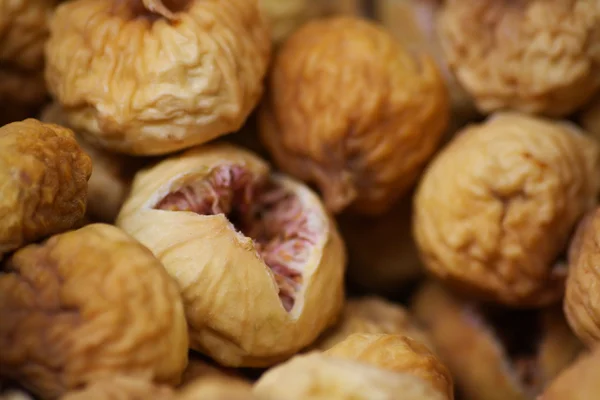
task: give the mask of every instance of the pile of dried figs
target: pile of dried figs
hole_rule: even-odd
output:
[[[600,0],[0,0],[0,400],[597,400],[600,396],[600,279]]]

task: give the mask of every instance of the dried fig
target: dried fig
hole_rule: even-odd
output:
[[[559,301],[563,293],[566,269],[559,259],[577,221],[585,212],[594,206],[599,187],[599,154],[597,144],[572,125],[514,113],[499,113],[482,124],[473,124],[462,130],[454,140],[438,154],[424,175],[415,196],[414,235],[425,265],[435,275],[456,287],[487,300],[492,300],[513,306],[541,306]]]
[[[286,176],[271,174],[268,165],[250,152],[225,144],[215,144],[193,149],[136,174],[131,192],[118,217],[117,224],[152,250],[179,284],[185,303],[192,347],[226,366],[267,366],[290,356],[309,344],[325,329],[333,323],[341,310],[343,299],[344,246],[334,222],[325,211],[319,199],[310,189]]]
[[[412,51],[425,52],[433,56],[444,78],[449,91],[452,114],[452,124],[459,125],[463,122],[477,116],[475,105],[470,95],[463,89],[447,65],[436,29],[436,20],[442,1],[438,0],[375,0],[376,15],[383,25],[408,49]]]
[[[87,182],[92,171],[92,164],[88,155],[84,153],[75,140],[73,132],[58,125],[42,123],[33,119],[23,120],[0,127],[0,216],[0,256],[38,239],[73,228],[83,219],[86,208]]]
[[[350,299],[346,301],[341,317],[335,326],[326,331],[314,345],[314,349],[326,350],[343,341],[352,334],[362,333],[367,334],[397,334],[410,337],[424,344],[433,349],[429,336],[413,320],[406,309],[400,305],[389,302],[381,298],[373,296]]]
[[[92,224],[78,230],[54,236],[41,245],[30,245],[17,251],[7,262],[0,276],[0,376],[14,380],[43,398],[55,398],[71,390],[103,377],[120,374],[140,377],[172,384],[178,384],[187,363],[188,341],[183,305],[176,285],[151,252],[116,227],[102,224]]]
[[[446,396],[429,382],[413,375],[398,373],[379,368],[364,363],[316,353],[296,356],[287,362],[268,370],[254,386],[254,393],[262,400],[369,400],[396,400],[401,393],[402,400],[449,400]]]
[[[327,355],[349,359],[369,364],[384,369],[416,376],[428,382],[440,392],[445,394],[447,399],[453,399],[453,380],[446,366],[424,345],[406,336],[385,334],[353,334],[324,353]]]
[[[593,352],[583,355],[573,364],[558,376],[545,391],[543,395],[539,397],[539,400],[594,400],[600,397],[600,349]]]
[[[597,1],[583,0],[530,0],[526,1],[490,0],[446,0],[441,8],[438,21],[438,28],[446,60],[462,85],[474,98],[479,109],[486,113],[509,108],[525,112],[557,116],[568,115],[586,103],[600,87],[600,6]]]
[[[59,5],[50,23],[50,37],[47,47],[46,79],[50,91],[63,106],[70,125],[93,143],[120,152],[145,155],[164,154],[205,142],[240,128],[258,101],[263,91],[263,81],[270,55],[270,30],[259,9],[258,0],[75,0]]]
[[[390,294],[397,293],[398,289],[418,279],[424,272],[411,231],[412,222],[412,196],[407,196],[385,214],[376,217],[350,214],[346,213],[338,219],[341,233],[347,245],[349,258],[348,275],[350,281],[359,288],[382,294]]]
[[[44,65],[44,46],[48,38],[48,19],[58,0],[0,0],[0,64],[0,103],[2,107],[0,114],[0,124],[12,122],[26,117],[31,108],[39,106],[46,99],[46,90],[43,73]]]
[[[259,134],[279,167],[305,181],[315,183],[324,196],[327,208],[336,213],[348,208],[363,214],[380,214],[391,208],[396,201],[413,186],[426,162],[436,149],[448,122],[449,110],[446,88],[433,60],[427,55],[413,57],[387,32],[375,24],[355,17],[333,17],[309,22],[294,33],[284,44],[275,59],[265,99],[259,111]]]
[[[176,400],[177,398],[174,390],[168,386],[156,384],[151,381],[135,377],[119,376],[113,376],[100,379],[93,382],[89,385],[82,389],[70,392],[60,398],[60,400],[145,400],[149,399],[158,400]]]
[[[564,310],[570,326],[579,338],[591,348],[600,342],[600,294],[597,290],[600,279],[598,263],[600,259],[600,207],[586,215],[579,225],[569,250],[569,269],[564,302]]]
[[[133,177],[138,170],[150,162],[147,158],[132,157],[107,151],[91,144],[76,132],[76,140],[82,148],[90,157],[93,163],[93,170],[88,182],[87,209],[86,213],[88,217],[97,222],[113,223],[129,191]],[[62,109],[56,102],[44,108],[40,119],[45,122],[54,123],[64,126],[68,126],[68,122]]]
[[[571,332],[559,308],[555,307],[540,310],[512,311],[494,308],[462,299],[435,283],[428,283],[418,292],[413,305],[416,316],[424,323],[433,339],[437,354],[448,367],[464,400],[534,400],[544,387],[564,368],[574,360],[582,348],[581,344]]]

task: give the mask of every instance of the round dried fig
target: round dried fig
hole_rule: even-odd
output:
[[[586,106],[578,116],[578,121],[583,128],[593,137],[597,140],[600,140],[600,96],[597,96],[591,103]]]
[[[373,292],[384,294],[395,294],[399,288],[417,280],[424,272],[411,231],[412,219],[412,196],[406,196],[402,201],[386,213],[378,217],[357,215],[346,213],[338,219],[341,233],[347,245],[349,258],[348,273],[349,280],[357,287]]]
[[[487,300],[491,300],[514,306],[540,306],[556,302],[563,295],[566,270],[559,258],[578,219],[595,204],[599,186],[599,154],[597,144],[571,125],[514,113],[499,113],[483,123],[468,126],[435,158],[422,178],[415,197],[414,234],[425,265],[433,274],[456,287]]]
[[[149,159],[123,155],[110,152],[91,144],[76,132],[75,137],[80,146],[90,157],[93,163],[93,170],[88,182],[87,205],[86,213],[89,218],[98,222],[113,223],[129,191],[134,176],[137,171],[149,163]],[[45,108],[40,117],[42,121],[67,126],[68,122],[60,104],[54,103]]]
[[[258,101],[263,91],[263,81],[270,55],[270,31],[266,22],[262,19],[257,0],[75,0],[59,5],[50,23],[50,38],[47,45],[46,79],[50,91],[63,107],[71,126],[85,135],[89,141],[115,151],[143,155],[163,154],[206,142],[219,136],[239,129]]]
[[[344,246],[334,222],[325,211],[319,199],[310,189],[286,176],[271,174],[268,165],[254,154],[227,144],[215,144],[193,149],[181,155],[170,158],[136,175],[131,192],[118,217],[117,224],[150,248],[178,282],[185,302],[192,347],[226,366],[267,366],[290,356],[309,344],[325,329],[333,323],[341,310],[343,299]]]
[[[0,34],[2,38],[0,42],[0,103],[2,107],[0,114],[0,124],[11,122],[24,118],[30,109],[39,106],[46,99],[46,90],[43,73],[44,65],[44,54],[43,50],[49,34],[48,29],[48,18],[58,1],[54,0],[0,0]]]
[[[539,310],[520,311],[499,309],[465,300],[447,291],[437,283],[428,283],[418,292],[413,304],[414,313],[428,329],[436,347],[436,352],[452,373],[456,387],[461,392],[463,400],[533,400],[549,382],[574,360],[582,348],[581,344],[570,330],[560,309],[556,307]]]
[[[326,350],[343,341],[352,334],[397,334],[410,337],[424,344],[429,348],[433,349],[429,336],[416,323],[403,306],[389,302],[381,298],[373,296],[351,299],[346,301],[342,314],[336,325],[324,333],[314,345],[314,349]]]
[[[600,280],[600,271],[598,264],[600,257],[600,207],[586,215],[579,225],[569,249],[569,269],[564,302],[564,309],[569,324],[577,336],[591,348],[600,342],[600,294],[597,290]]]
[[[324,353],[327,355],[349,359],[373,365],[387,370],[414,375],[428,382],[440,392],[445,394],[446,398],[453,399],[453,381],[449,371],[426,346],[406,336],[385,334],[353,334]]]
[[[327,208],[336,213],[349,207],[358,213],[377,214],[385,212],[413,186],[426,162],[436,149],[447,125],[449,114],[447,92],[434,61],[427,55],[413,57],[387,32],[375,24],[355,17],[334,17],[309,22],[294,33],[284,44],[275,59],[265,99],[259,111],[259,129],[261,138],[280,168],[305,181],[314,183],[323,194]]]
[[[446,396],[429,382],[413,375],[393,372],[363,363],[317,353],[296,356],[287,362],[267,371],[254,386],[254,393],[262,400],[369,400],[396,400],[401,393],[402,400],[449,400]]]
[[[177,397],[173,389],[168,386],[155,384],[151,381],[135,377],[119,376],[113,376],[100,379],[93,382],[89,385],[82,389],[70,392],[60,398],[60,400],[145,400],[149,399],[158,400],[176,400]]]
[[[92,171],[92,164],[90,158],[77,144],[73,132],[66,128],[52,124],[45,124],[32,118],[0,127],[0,217],[0,259],[4,254],[41,238],[73,228],[83,219],[86,210],[87,182]]]
[[[539,400],[592,400],[600,398],[600,349],[593,352],[583,355],[556,378],[539,398]]]
[[[172,384],[178,384],[187,363],[188,341],[183,305],[176,285],[150,251],[116,227],[102,224],[92,224],[77,230],[54,236],[41,245],[30,245],[17,251],[7,262],[0,276],[0,376],[16,381],[42,398],[55,398],[66,392],[106,376],[124,374]]]
[[[588,101],[600,87],[600,6],[597,1],[583,0],[533,0],[523,1],[495,0],[447,0],[442,6],[438,21],[438,29],[447,62],[456,75],[458,80],[474,98],[479,109],[486,113],[507,108],[553,116],[564,116],[570,114]]]
[[[478,115],[475,106],[470,95],[463,89],[447,65],[436,30],[436,20],[442,1],[438,0],[376,0],[375,5],[375,10],[379,21],[410,51],[425,52],[433,56],[446,82],[450,97],[452,124],[460,124]]]

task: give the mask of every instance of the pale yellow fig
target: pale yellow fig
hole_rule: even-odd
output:
[[[313,342],[321,332],[335,322],[343,303],[343,276],[345,264],[345,249],[334,222],[326,212],[319,198],[307,187],[285,176],[272,174],[267,164],[252,153],[225,143],[196,148],[163,161],[152,168],[139,172],[135,177],[130,195],[117,218],[117,224],[144,244],[156,255],[179,284],[186,308],[192,348],[208,355],[223,365],[236,366],[266,366],[286,358]]]
[[[384,400],[450,400],[447,396],[428,381],[410,374],[393,372],[360,362],[318,353],[311,353],[298,356],[266,372],[254,386],[254,392],[260,400]]]
[[[75,0],[60,4],[50,23],[50,37],[46,49],[46,65],[45,76],[50,92],[63,107],[71,127],[85,135],[89,141],[114,151],[141,155],[164,154],[206,142],[240,128],[258,101],[263,91],[263,81],[271,51],[270,29],[259,8],[258,0]]]

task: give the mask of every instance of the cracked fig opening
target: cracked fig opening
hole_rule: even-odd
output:
[[[165,196],[154,208],[171,211],[189,211],[202,215],[211,215],[224,214],[238,232],[252,239],[258,255],[273,273],[279,288],[279,297],[283,306],[288,312],[293,308],[297,294],[303,282],[303,270],[310,257],[311,246],[315,246],[319,233],[310,225],[310,215],[315,212],[305,205],[294,192],[273,178],[255,176],[242,165],[220,165],[213,168],[206,176],[189,182]]]

